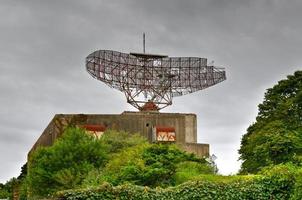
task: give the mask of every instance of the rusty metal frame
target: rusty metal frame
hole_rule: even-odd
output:
[[[188,94],[207,88],[227,79],[224,68],[216,67],[207,65],[207,58],[189,57],[170,57],[159,55],[132,53],[128,54],[109,50],[99,50],[92,53],[86,57],[86,69],[90,75],[111,87],[120,90],[125,94],[128,103],[129,103],[141,111],[145,103],[149,102],[153,102],[159,110],[172,104],[172,98]]]

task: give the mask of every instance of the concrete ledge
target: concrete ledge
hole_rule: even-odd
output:
[[[209,144],[195,143],[186,143],[182,145],[182,147],[185,151],[196,154],[197,156],[202,157],[209,157]]]
[[[189,113],[170,113],[148,112],[136,112],[126,111],[121,114],[56,114],[41,135],[37,140],[28,154],[28,158],[34,150],[40,146],[51,146],[57,138],[61,136],[67,126],[101,125],[109,129],[126,131],[130,133],[137,133],[146,138],[149,142],[153,142],[152,137],[153,133],[152,132],[153,128],[158,126],[167,127],[172,127],[175,129],[176,137],[175,143],[183,147],[184,150],[189,152],[194,153],[200,157],[209,157],[209,144],[197,144],[197,118],[195,114]]]

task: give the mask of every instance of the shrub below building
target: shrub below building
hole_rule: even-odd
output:
[[[127,185],[113,186],[108,183],[104,183],[99,187],[84,189],[64,191],[57,193],[56,199],[67,200],[72,200],[85,199],[96,200],[100,199],[105,200],[118,199],[147,200],[151,199],[162,200],[166,200],[175,199],[180,200],[203,199],[214,200],[218,199],[229,200],[269,200],[267,199],[282,200],[289,199],[296,200],[301,199],[301,181],[297,181],[302,177],[295,168],[295,171],[286,166],[277,166],[276,168],[266,171],[264,175],[238,176],[225,177],[214,175],[204,175],[201,180],[189,181],[175,187],[161,188],[152,188],[126,184]]]
[[[60,190],[72,189],[95,186],[108,182],[113,185],[132,184],[143,186],[155,187],[159,186],[163,187],[174,186],[188,179],[182,177],[192,177],[191,172],[184,170],[184,166],[194,168],[194,176],[199,174],[213,173],[213,169],[207,163],[205,159],[197,158],[194,154],[190,154],[183,151],[175,145],[150,144],[143,138],[136,134],[131,134],[109,130],[99,139],[87,134],[83,129],[75,128],[67,128],[61,137],[51,147],[39,147],[30,157],[28,165],[28,173],[26,180],[29,197],[40,198],[49,196]]]

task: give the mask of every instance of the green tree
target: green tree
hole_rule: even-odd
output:
[[[107,130],[99,140],[82,129],[70,127],[66,129],[60,138],[56,140],[52,146],[48,147],[39,147],[30,157],[27,169],[28,173],[26,171],[26,167],[22,167],[21,179],[27,173],[26,181],[23,181],[22,187],[22,191],[28,190],[31,196],[35,195],[43,197],[50,195],[59,190],[75,188],[86,183],[89,186],[91,179],[85,182],[88,178],[95,175],[98,177],[106,163],[116,154],[124,151],[122,150],[146,143],[146,140],[137,134],[130,134],[124,131],[119,132],[112,130]]]
[[[20,175],[16,178],[19,180],[21,180],[25,178],[27,174],[27,163],[25,163],[21,168],[21,170]]]
[[[265,94],[264,101],[258,106],[259,110],[255,123],[250,126],[241,141],[241,146],[239,150],[241,161],[242,159],[241,173],[256,173],[264,167],[266,166],[289,162],[298,162],[302,154],[302,71],[297,71],[292,75],[288,76],[287,79],[279,81],[273,88],[269,88]]]
[[[205,163],[205,160],[197,158],[194,154],[190,154],[185,152],[181,150],[175,145],[167,145],[155,144],[144,150],[142,157],[145,163],[145,169],[143,174],[142,183],[144,185],[153,186],[166,186],[175,185],[175,181],[174,176],[178,163],[188,161],[193,161],[198,162]]]
[[[21,171],[20,174],[17,178],[17,179],[19,183],[18,187],[19,191],[19,198],[20,200],[27,199],[27,178],[26,180],[27,172],[27,163],[26,163],[21,167]]]
[[[107,147],[99,140],[88,134],[84,130],[77,128],[67,128],[64,132],[61,138],[56,141],[52,147],[40,147],[30,157],[27,177],[31,195],[46,196],[51,194],[56,191],[65,189],[74,188],[82,183],[83,180],[89,172],[95,168],[98,168],[104,165],[107,159]]]
[[[118,185],[128,183],[138,185],[154,187],[159,186],[171,186],[176,184],[175,178],[175,174],[178,167],[178,164],[189,161],[196,164],[200,168],[193,172],[196,174],[203,174],[205,171],[213,173],[214,170],[208,165],[204,159],[198,158],[195,155],[184,152],[175,145],[149,144],[145,142],[135,146],[125,149],[118,153],[113,155],[112,159],[107,163],[103,171],[98,174],[94,173],[86,179],[86,183],[94,185],[100,185],[103,181],[109,182],[114,185]]]
[[[11,195],[11,194],[5,184],[0,183],[0,199],[6,199],[10,197]]]
[[[8,199],[6,198],[12,199],[13,197],[13,191],[20,183],[20,182],[17,178],[13,177],[4,184],[0,184],[0,199]]]

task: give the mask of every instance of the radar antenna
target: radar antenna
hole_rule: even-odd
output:
[[[226,74],[224,68],[213,66],[213,63],[208,65],[206,58],[192,57],[169,57],[165,55],[149,54],[145,54],[145,33],[143,33],[143,53],[125,53],[109,50],[99,50],[89,54],[86,58],[86,69],[90,75],[111,87],[117,89],[125,94],[128,103],[142,111],[151,110],[158,111],[172,104],[172,98],[192,93],[209,87],[226,80]]]

